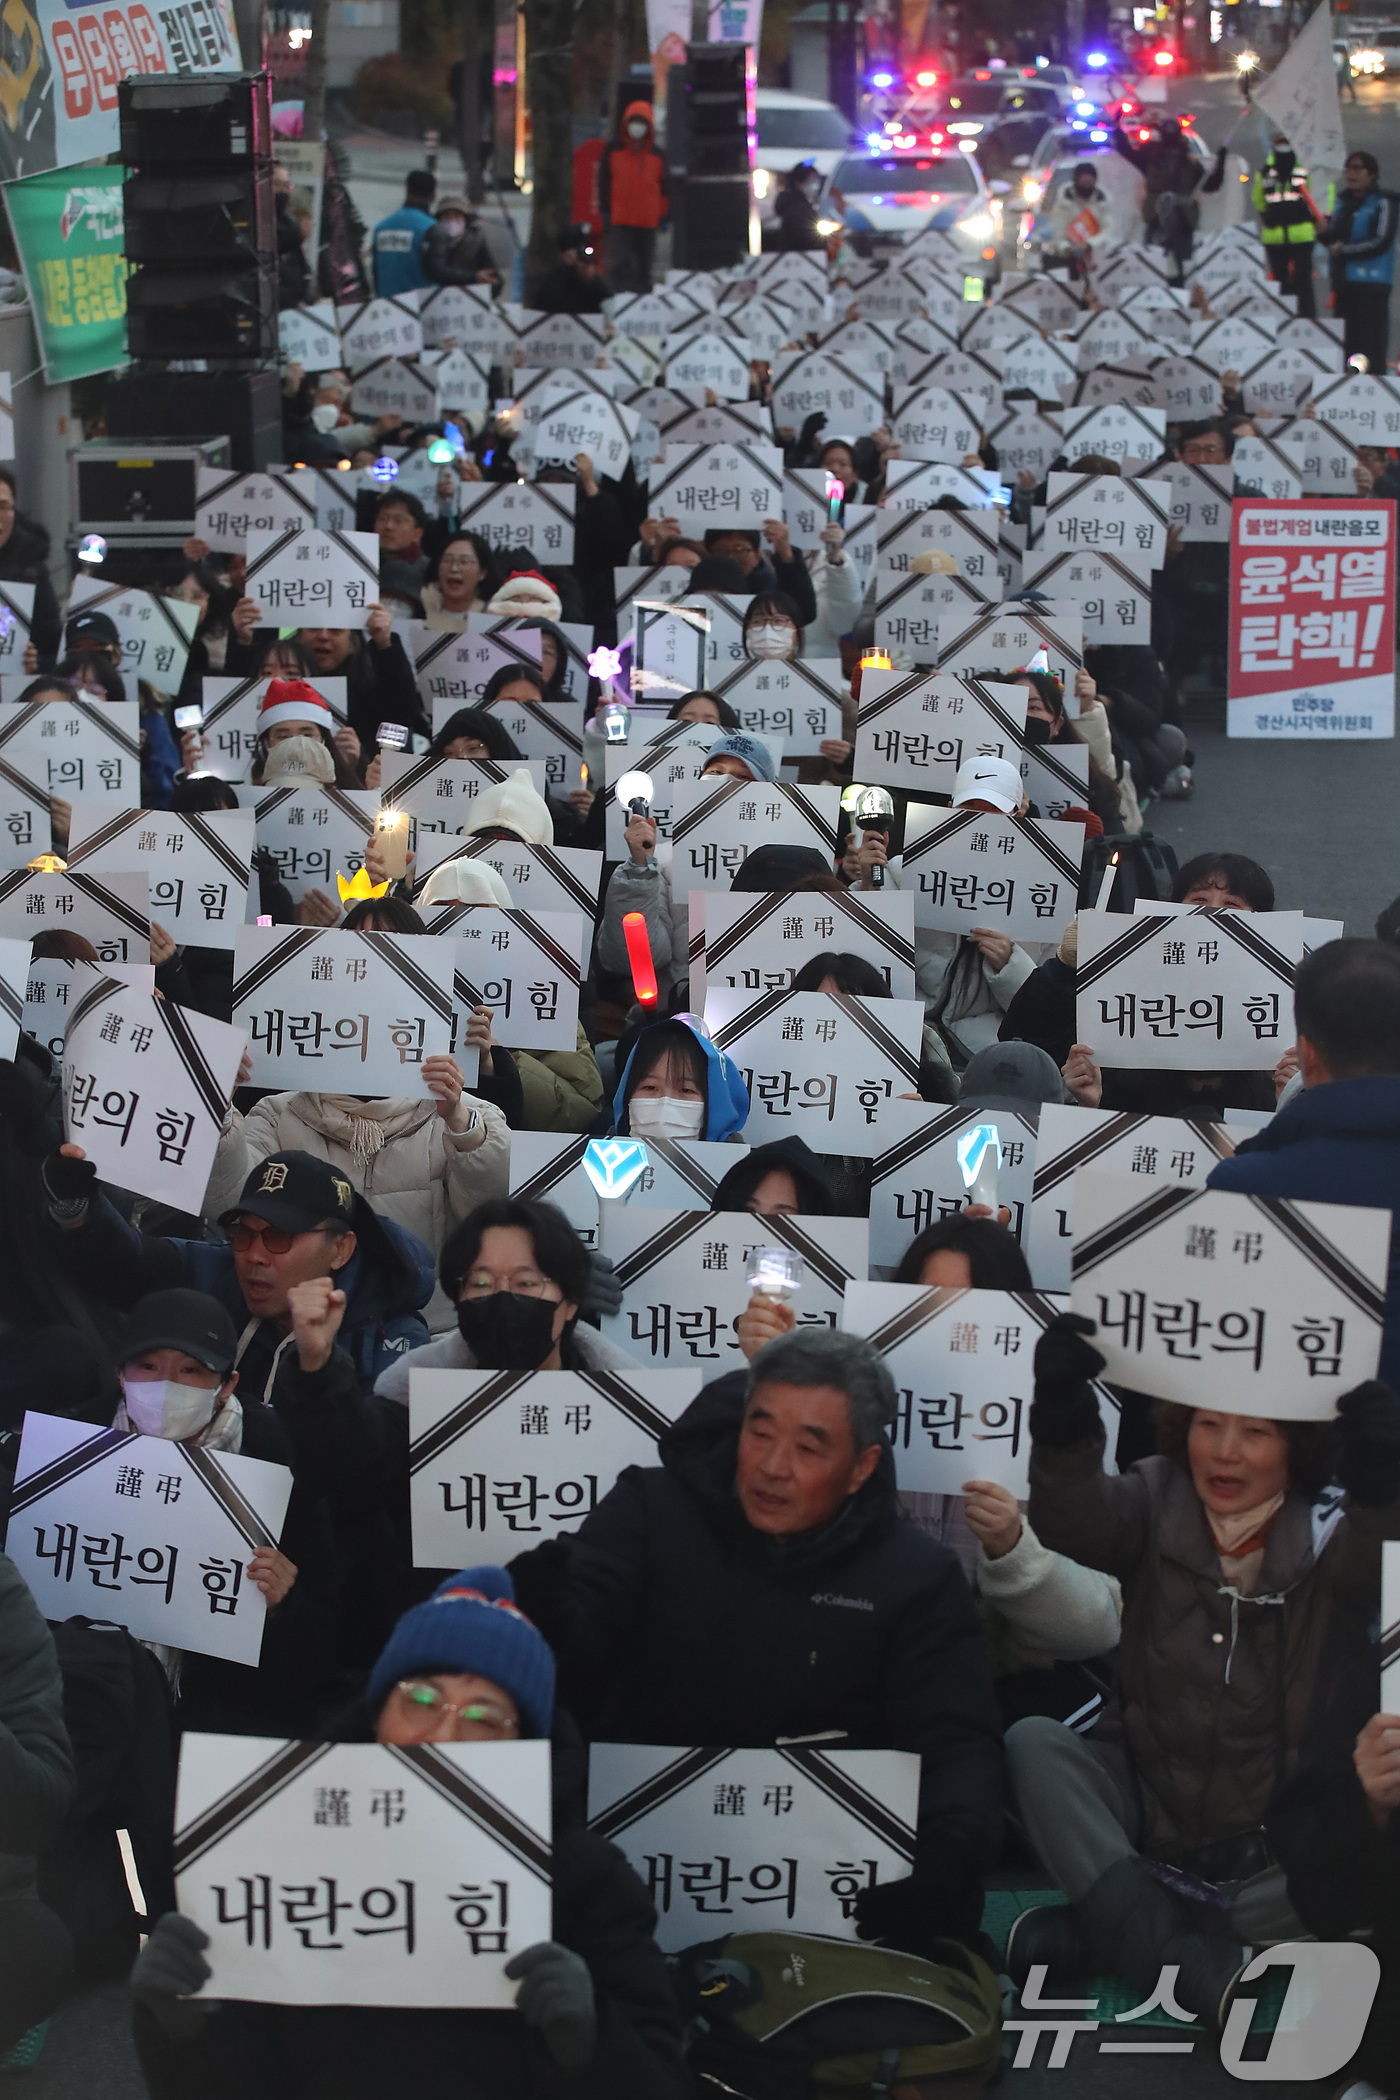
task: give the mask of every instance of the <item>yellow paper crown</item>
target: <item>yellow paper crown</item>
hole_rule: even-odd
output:
[[[342,904],[376,899],[384,895],[389,887],[388,879],[376,886],[371,883],[366,869],[362,866],[356,873],[352,882],[347,883],[343,875],[337,871],[337,881]]]

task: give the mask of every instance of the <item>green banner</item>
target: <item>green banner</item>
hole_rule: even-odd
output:
[[[52,385],[112,369],[128,362],[125,325],[127,265],[123,251],[122,167],[91,166],[50,170],[5,184],[4,196],[27,284],[47,382]]]

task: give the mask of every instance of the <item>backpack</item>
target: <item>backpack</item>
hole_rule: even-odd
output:
[[[683,1950],[673,1958],[673,1976],[687,2025],[687,2059],[703,2090],[726,2089],[749,2100],[819,2100],[819,2096],[890,2095],[896,2080],[935,2080],[971,2095],[995,2075],[1001,2063],[1001,2001],[998,1981],[987,1964],[956,1941],[938,1941],[936,1959],[921,1959],[887,1948],[828,1938],[771,1932],[735,1934]]]
[[[1078,900],[1079,909],[1094,908],[1108,862],[1118,854],[1118,868],[1107,908],[1132,916],[1136,900],[1168,901],[1178,869],[1177,856],[1170,845],[1156,839],[1152,832],[1142,831],[1135,836],[1102,836],[1086,841]]]

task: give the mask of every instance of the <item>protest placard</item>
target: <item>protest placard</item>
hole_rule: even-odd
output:
[[[1282,453],[1272,441],[1260,435],[1237,438],[1231,459],[1234,495],[1245,494],[1269,498],[1275,501],[1300,498],[1303,493],[1302,481],[1294,460]]]
[[[689,581],[689,570],[679,564],[615,566],[613,570],[615,604],[619,634],[625,634],[630,627],[632,603],[638,598],[670,602],[685,596]]]
[[[889,326],[867,320],[848,320],[843,317],[833,326],[819,329],[813,334],[812,349],[840,360],[847,368],[861,374],[885,374],[891,370],[893,359],[893,331]]]
[[[1066,1299],[1028,1290],[947,1289],[881,1282],[855,1283],[846,1295],[841,1324],[844,1331],[863,1336],[884,1358],[898,1389],[899,1411],[890,1432],[900,1493],[961,1495],[968,1479],[994,1480],[1023,1501],[1029,1496],[1030,1412],[1033,1397],[1035,1345],[1050,1322],[1068,1309]],[[1093,1383],[1104,1427],[1108,1470],[1112,1470],[1120,1411],[1105,1385]]]
[[[518,362],[528,367],[586,368],[593,365],[607,352],[608,322],[602,313],[553,314],[503,301],[497,307],[513,329]]]
[[[593,629],[591,623],[559,620],[549,623],[555,631],[556,644],[562,639],[563,666],[557,693],[548,704],[555,708],[560,700],[582,703],[590,697],[590,674],[588,660],[593,650]],[[497,641],[539,633],[539,623],[523,616],[472,612],[467,615],[468,632],[486,634]]]
[[[1025,554],[1022,570],[1022,586],[1078,607],[1085,646],[1149,646],[1152,611],[1151,581],[1138,564],[1106,550],[1072,552],[1041,547]]]
[[[414,820],[415,831],[460,832],[471,824],[471,806],[479,794],[524,770],[538,793],[545,795],[547,780],[545,761],[523,759],[465,760],[421,758],[406,752],[383,752],[381,778],[383,807],[406,811]]]
[[[667,418],[659,427],[656,451],[652,456],[664,458],[665,447],[670,444],[688,446],[730,443],[765,443],[771,440],[771,420],[767,409],[757,402],[727,402],[721,401],[700,406],[688,405]]]
[[[601,1333],[643,1364],[699,1371],[705,1383],[744,1365],[735,1325],[753,1293],[744,1271],[750,1250],[768,1246],[788,1248],[803,1257],[803,1282],[791,1304],[799,1327],[835,1328],[845,1288],[868,1271],[868,1227],[865,1218],[768,1216],[611,1203],[601,1212],[601,1249],[613,1263],[625,1296],[623,1308],[602,1318]]]
[[[1400,1714],[1400,1541],[1384,1541],[1382,1545],[1381,1686],[1379,1711],[1391,1715]]]
[[[416,884],[423,884],[431,871],[451,860],[477,860],[499,872],[515,907],[538,912],[577,912],[583,915],[585,944],[590,939],[597,910],[603,855],[599,850],[526,844],[513,839],[463,838],[459,835],[425,834],[418,842],[414,874]]]
[[[245,1572],[251,1554],[279,1542],[293,1480],[288,1468],[254,1458],[48,1415],[31,1409],[26,1415],[12,1494],[6,1548],[45,1616],[64,1620],[76,1612],[123,1626],[137,1639],[256,1666],[267,1616],[262,1593]]]
[[[1053,460],[1059,456],[1063,448],[1062,434],[1054,417],[1033,412],[1022,405],[1015,405],[996,423],[989,435],[996,448],[1000,474],[1010,486],[1021,472],[1032,472],[1038,481],[1044,479]]]
[[[1070,808],[1082,809],[1088,806],[1087,788],[1089,761],[1088,746],[1083,744],[1034,745],[1022,743],[1018,755],[1023,784],[1030,804],[1042,820],[1060,820]]]
[[[415,357],[391,355],[355,367],[349,406],[358,417],[375,420],[395,414],[411,425],[438,420],[439,406],[435,381],[430,371],[421,365]]]
[[[1166,410],[1167,392],[1156,376],[1147,357],[1135,355],[1120,362],[1096,366],[1079,374],[1069,400],[1073,406],[1117,403]]]
[[[619,860],[628,857],[624,834],[628,814],[616,801],[615,784],[628,772],[639,771],[652,782],[650,815],[657,828],[657,840],[670,840],[674,797],[679,783],[699,781],[713,744],[726,733],[719,724],[677,722],[667,723],[644,744],[604,747],[605,843],[608,860]]]
[[[1150,362],[1150,370],[1165,400],[1168,416],[1174,421],[1204,419],[1220,413],[1222,395],[1219,375],[1187,353],[1154,357]]]
[[[600,1367],[585,1371],[414,1370],[411,1374],[408,1466],[414,1565],[451,1570],[472,1562],[502,1563],[540,1539],[571,1535],[628,1465],[655,1466],[657,1444],[699,1391],[700,1370],[638,1370],[628,1374]]]
[[[692,887],[727,886],[735,870],[757,846],[776,843],[808,845],[833,858],[836,852],[840,789],[823,786],[801,787],[788,783],[742,782],[729,776],[674,783],[671,830],[671,880],[673,897],[685,896]]]
[[[874,1129],[882,1105],[905,1095],[917,1096],[923,1020],[922,1000],[875,1000],[843,994],[799,993],[719,987],[707,994],[705,1016],[714,1044],[738,1065],[750,1095],[751,1111],[743,1134],[749,1143],[758,1145],[793,1133],[819,1151],[835,1133],[845,1150],[858,1154],[860,1137]]]
[[[227,1113],[245,1043],[243,1031],[104,974],[71,1008],[65,1033],[62,1074],[66,1139],[83,1147],[103,1180],[197,1217],[205,1194],[223,1119]]]
[[[260,711],[270,678],[207,676],[203,680],[200,770],[237,783],[246,780],[254,764]],[[324,698],[338,727],[347,724],[346,678],[312,675],[305,680]],[[103,715],[115,711],[104,707]]]
[[[0,875],[0,935],[30,941],[42,931],[60,929],[80,934],[93,943],[102,962],[149,962],[150,924],[147,875],[123,874],[100,878],[82,873],[60,874],[22,868]]]
[[[1090,452],[1118,460],[1127,475],[1141,471],[1161,457],[1165,447],[1165,409],[1125,404],[1067,406],[1062,413],[1065,456],[1072,460]]]
[[[1169,523],[1178,529],[1184,543],[1229,544],[1231,529],[1231,508],[1235,479],[1235,466],[1208,466],[1177,462],[1146,477],[1170,487]]]
[[[601,392],[569,385],[567,381],[558,379],[542,396],[538,415],[530,435],[536,464],[563,463],[572,466],[579,454],[588,455],[596,473],[617,480],[626,470],[639,422],[635,412]]]
[[[745,401],[749,394],[752,351],[748,341],[731,333],[727,324],[721,329],[704,325],[692,332],[666,335],[663,354],[668,386],[704,388],[723,400]]]
[[[303,524],[316,524],[315,482],[309,472],[239,474],[224,468],[198,467],[195,534],[212,552],[242,555],[250,533],[274,534]]]
[[[461,346],[425,351],[418,368],[434,389],[439,411],[453,413],[481,413],[488,409],[490,402],[490,362]],[[461,289],[443,286],[443,290]]]
[[[669,288],[641,293],[624,293],[610,296],[605,303],[605,312],[617,334],[629,338],[665,337],[685,319],[697,315],[693,300]]]
[[[1400,383],[1393,373],[1348,372],[1318,383],[1311,392],[1315,416],[1345,434],[1355,443],[1386,448],[1400,442]]]
[[[343,355],[352,373],[384,356],[415,356],[423,350],[424,340],[420,309],[423,293],[414,288],[391,296],[357,300],[337,305],[336,314]]]
[[[1233,507],[1227,721],[1230,736],[1292,740],[1375,739],[1394,735],[1395,615],[1395,504],[1387,501],[1320,502],[1306,498],[1288,502],[1237,501]]]
[[[58,699],[0,703],[0,867],[21,868],[51,845],[50,798],[73,801],[87,794],[113,809],[137,802],[141,795],[138,708],[137,702],[98,703],[81,696],[75,703]]]
[[[989,358],[966,346],[951,350],[940,345],[928,360],[909,371],[905,385],[911,391],[933,386],[953,393],[971,409],[978,410],[984,428],[999,415],[1002,404],[1002,386],[999,371]],[[997,358],[994,349],[989,357]]]
[[[967,400],[951,390],[937,386],[915,387],[896,395],[891,424],[895,439],[905,458],[958,463],[979,451],[988,413],[981,399]]]
[[[722,444],[706,446],[666,446],[664,464],[649,482],[648,499],[653,516],[676,517],[683,535],[700,536],[708,529],[736,526],[757,531],[767,519],[783,517],[783,459],[779,447],[760,444]]]
[[[334,625],[361,628],[369,606],[377,601],[379,588],[379,542],[373,533],[326,531],[301,524],[276,532],[251,532],[247,539],[246,595],[256,600],[270,617],[270,624]]]
[[[60,1063],[68,1018],[85,992],[106,978],[144,990],[148,995],[154,993],[154,966],[148,962],[131,964],[96,963],[85,960],[50,957],[29,961],[25,978],[22,1032],[44,1045]],[[9,949],[27,950],[29,943],[0,942],[0,1006],[5,1001],[5,970],[17,967],[24,957],[10,958]],[[0,1019],[0,1046],[6,1037],[6,1022]]]
[[[254,838],[254,813],[248,809],[176,816],[159,809],[125,810],[112,817],[101,804],[77,801],[73,806],[66,860],[68,869],[102,875],[145,872],[148,877],[150,914],[178,943],[230,950],[246,917]]]
[[[35,583],[6,580],[0,583],[0,676],[21,671],[26,650],[30,645]]]
[[[1018,685],[986,682],[974,677],[952,677],[867,668],[863,670],[857,717],[855,767],[858,777],[878,780],[882,785],[914,792],[951,793],[957,772],[966,756],[1016,757],[1026,717],[1027,689]]]
[[[505,550],[520,556],[528,549],[536,565],[570,565],[574,559],[574,488],[515,482],[462,483],[455,496],[459,528],[480,534],[494,550]]]
[[[859,956],[882,974],[893,998],[915,998],[914,897],[898,889],[865,892],[773,893],[692,892],[703,904],[704,941],[703,962],[705,992],[723,987],[752,991],[786,989],[798,971],[816,956],[831,951]]]
[[[296,904],[316,889],[338,903],[337,873],[343,873],[349,882],[363,865],[366,842],[373,831],[381,798],[372,790],[345,790],[332,786],[289,787],[275,786],[255,791],[252,804],[257,849],[268,851],[276,864],[277,874]],[[155,915],[155,893],[152,889],[152,910]]]
[[[870,1225],[872,1265],[889,1271],[899,1264],[911,1241],[929,1226],[964,1211],[972,1200],[957,1154],[959,1137],[978,1124],[996,1127],[1002,1152],[996,1204],[1010,1212],[1009,1231],[1021,1243],[1028,1228],[1037,1126],[1032,1115],[1004,1108],[991,1109],[968,1105],[948,1107],[896,1098],[881,1104],[873,1133],[863,1133],[872,1156]]]
[[[496,671],[507,666],[525,664],[538,673],[540,666],[540,634],[518,631],[495,635],[435,627],[414,620],[407,627],[402,637],[411,661],[419,696],[430,713],[435,733],[455,712],[478,705],[484,688]]]
[[[491,285],[437,285],[420,294],[419,317],[424,346],[428,349],[465,346],[488,365],[506,361],[515,338],[507,322],[497,314]]]
[[[100,611],[116,625],[122,653],[121,671],[130,678],[145,678],[167,693],[179,689],[200,615],[198,606],[133,586],[104,583],[95,576],[80,573],[73,581],[66,616]]]
[[[1248,414],[1265,416],[1299,413],[1307,401],[1318,376],[1314,364],[1300,349],[1279,344],[1241,375],[1239,388]]]
[[[994,503],[1001,484],[1000,471],[951,463],[893,459],[887,462],[884,511],[924,511],[945,496],[954,496],[966,508],[988,508]],[[788,473],[788,483],[803,483],[813,477]]]
[[[789,1932],[852,1941],[856,1935],[856,1898],[867,1888],[908,1879],[914,1859],[920,1760],[910,1751],[848,1749],[816,1744],[741,1750],[594,1743],[589,1754],[589,1819],[592,1830],[620,1847],[645,1885],[657,1913],[657,1943],[669,1953],[725,1932]]]
[[[747,660],[735,669],[716,678],[708,689],[734,709],[745,732],[781,743],[783,762],[819,757],[823,741],[842,739],[846,681],[840,659],[797,659],[791,662]]]
[[[344,531],[353,529],[356,521],[357,496],[361,481],[360,470],[316,465],[306,469],[313,477],[316,500],[316,526],[325,531]]]
[[[249,1999],[268,2004],[512,2009],[519,1986],[504,1973],[510,1957],[551,1937],[551,1790],[549,1742],[302,1743],[208,1733],[187,1735],[182,1742],[173,1849],[179,1911],[206,1932],[210,1999]]]
[[[934,664],[940,675],[988,679],[990,671],[1005,675],[1022,667],[1043,649],[1050,669],[1067,691],[1072,691],[1076,672],[1083,667],[1082,619],[1077,604],[1055,601],[1033,607],[1017,605],[975,611],[940,624]]]
[[[1148,1185],[1131,1175],[1078,1172],[1072,1185],[1072,1306],[1097,1322],[1095,1346],[1105,1355],[1108,1381],[1181,1404],[1285,1420],[1330,1419],[1339,1396],[1376,1374],[1383,1324],[1391,1218],[1388,1211],[1254,1196],[1159,1183]]]
[[[455,1020],[453,1051],[472,1009],[484,1004],[493,1010],[493,1036],[506,1048],[536,1052],[576,1049],[583,920],[578,912],[548,912],[472,904],[452,904],[430,908],[426,924],[431,935],[450,935],[453,951]]]
[[[243,929],[238,938],[231,1003],[236,1026],[247,1033],[253,1064],[252,1085],[403,1097],[427,1095],[420,1068],[428,1056],[448,1054],[452,1035],[454,946],[419,935],[272,927]]]
[[[899,881],[902,891],[913,899],[915,925],[941,932],[964,933],[974,926],[992,926],[1016,940],[1056,941],[1076,911],[1084,842],[1083,825],[912,803],[908,807]]]
[[[1275,346],[1274,331],[1259,322],[1235,314],[1196,322],[1192,328],[1191,354],[1199,362],[1221,376],[1228,371],[1242,373],[1261,362]]]
[[[1277,452],[1291,462],[1301,482],[1303,495],[1352,500],[1356,495],[1355,472],[1360,463],[1358,443],[1342,428],[1313,417],[1298,416],[1275,429],[1271,441]]]
[[[1235,1139],[1222,1123],[1204,1118],[1182,1118],[1047,1104],[1040,1111],[1027,1253],[1037,1289],[1068,1292],[1071,1281],[1072,1212],[1070,1191],[1074,1174],[1081,1169],[1144,1177],[1178,1185],[1204,1186],[1212,1167],[1235,1151]]]
[[[330,299],[309,306],[285,308],[278,313],[279,349],[282,365],[300,364],[305,372],[314,374],[340,369],[343,355],[336,307]]]
[[[743,647],[742,628],[748,600],[718,592],[693,593],[676,602],[634,599],[631,683],[634,699],[663,706],[694,688],[711,688],[720,678],[752,661]]]
[[[1145,581],[1164,562],[1169,508],[1168,490],[1154,480],[1054,472],[1048,477],[1046,510],[1035,538],[1036,546],[1052,552],[1111,552],[1130,565]]]
[[[878,566],[885,574],[908,575],[915,572],[917,558],[932,551],[947,555],[956,563],[958,572],[990,599],[996,595],[997,552],[1000,520],[993,507],[884,512],[877,525]]]
[[[810,415],[819,413],[826,417],[826,433],[855,439],[880,426],[884,419],[883,374],[873,366],[860,369],[841,356],[814,350],[780,360],[774,368],[772,406],[774,428],[799,430]]]
[[[1100,1065],[1119,1068],[1219,1071],[1272,1070],[1292,1037],[1292,982],[1304,948],[1301,913],[1247,913],[1227,910],[1193,913],[1185,923],[1173,916],[1132,917],[1095,910],[1079,914],[1076,1002],[1078,1040],[1091,1046]]]

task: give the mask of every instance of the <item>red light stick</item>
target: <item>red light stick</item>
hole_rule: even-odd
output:
[[[658,997],[658,986],[647,933],[645,918],[640,912],[631,912],[624,915],[622,923],[636,999],[640,1006],[655,1007]]]

